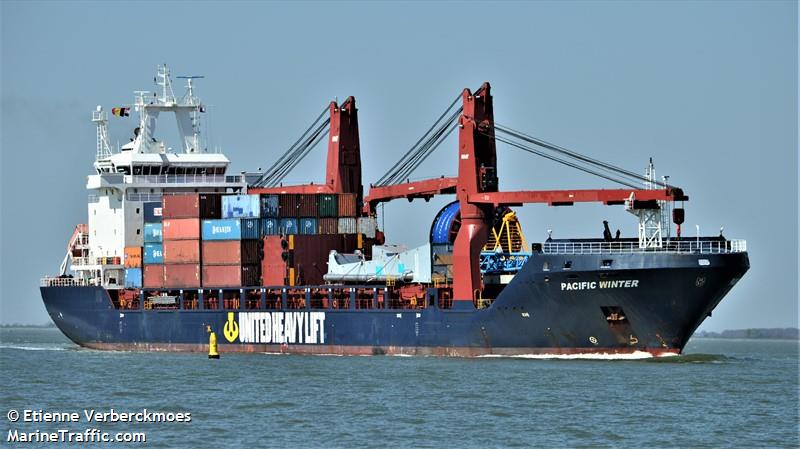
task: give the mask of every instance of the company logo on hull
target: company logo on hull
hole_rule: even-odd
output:
[[[225,337],[229,342],[233,343],[239,335],[239,327],[237,323],[234,319],[234,312],[228,312],[228,319],[225,324],[223,328],[223,332]]]
[[[324,325],[326,312],[238,312],[238,325],[234,318],[234,312],[229,312],[228,319],[224,328],[224,333],[227,340],[232,343],[238,338],[240,343],[277,344],[325,344],[325,339]],[[231,329],[230,336],[227,330]]]
[[[561,282],[561,290],[587,290],[606,289],[629,288],[638,288],[639,284],[639,280],[614,280],[610,281],[595,281],[573,282]]]

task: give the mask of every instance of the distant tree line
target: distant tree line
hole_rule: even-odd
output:
[[[701,331],[696,332],[694,336],[700,338],[719,338],[742,339],[788,339],[795,340],[800,339],[800,329],[796,328],[752,328],[748,329],[726,330],[721,332]]]

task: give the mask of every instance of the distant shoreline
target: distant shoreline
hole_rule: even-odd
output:
[[[55,324],[51,322],[47,323],[41,324],[22,324],[18,323],[6,324],[0,324],[0,329],[21,328],[38,328],[36,329],[56,328]]]
[[[692,338],[710,338],[733,339],[768,339],[791,340],[800,340],[800,329],[796,328],[750,328],[748,329],[725,330],[721,332],[699,331],[694,334]]]

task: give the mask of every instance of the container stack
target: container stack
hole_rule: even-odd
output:
[[[144,244],[142,258],[143,281],[142,286],[145,288],[163,288],[165,283],[163,261],[163,229],[162,225],[163,215],[162,203],[158,202],[154,203],[144,203]]]
[[[166,286],[177,288],[197,288],[201,287],[200,252],[200,216],[201,210],[200,195],[193,194],[173,195],[164,196],[162,229],[163,235],[163,249],[164,281]],[[205,201],[213,201],[214,196],[204,195]]]
[[[202,220],[202,275],[204,287],[221,288],[261,285],[261,260],[263,253],[261,238],[261,203],[258,195],[222,195],[221,208],[221,218]]]

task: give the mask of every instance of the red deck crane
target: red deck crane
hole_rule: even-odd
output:
[[[311,184],[288,186],[260,187],[256,186],[248,189],[249,193],[256,194],[270,194],[291,193],[304,194],[327,193],[352,193],[357,195],[357,204],[361,201],[363,194],[359,137],[357,111],[354,97],[350,96],[340,106],[335,102],[331,102],[328,108],[330,129],[328,135],[328,145],[325,181],[321,184]]]
[[[476,295],[482,288],[479,258],[481,250],[486,243],[495,207],[520,205],[528,203],[544,203],[552,206],[569,205],[582,202],[599,202],[606,205],[623,204],[628,200],[635,197],[634,208],[653,208],[657,201],[683,201],[688,199],[679,188],[668,186],[661,189],[642,189],[540,190],[501,192],[498,188],[497,166],[493,104],[489,82],[482,85],[474,94],[468,89],[464,89],[461,96],[463,106],[458,122],[458,174],[456,178],[445,177],[413,182],[371,187],[369,194],[364,200],[364,214],[374,214],[376,206],[380,203],[400,198],[428,198],[440,194],[455,194],[460,204],[461,225],[454,243],[453,258],[453,308],[471,308]]]

